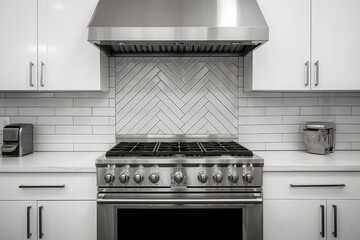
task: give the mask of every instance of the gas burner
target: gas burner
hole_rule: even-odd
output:
[[[181,154],[187,156],[204,156],[204,153],[201,148],[198,142],[160,142],[156,151],[156,156],[172,156],[177,154]]]
[[[235,142],[201,142],[200,144],[204,150],[204,155],[207,156],[219,156],[223,155],[238,156],[253,156],[253,152],[243,146]]]
[[[114,147],[105,153],[107,157],[114,156],[155,156],[156,146],[157,148],[158,143],[156,142],[121,142]]]

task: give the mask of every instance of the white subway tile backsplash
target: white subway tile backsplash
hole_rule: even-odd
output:
[[[239,128],[239,134],[247,134],[254,133],[252,134],[271,133],[298,133],[301,131],[299,130],[300,126],[298,125],[240,125]]]
[[[352,97],[348,98],[344,97],[339,97],[337,98],[336,99],[336,105],[347,106],[360,106],[360,97]]]
[[[4,116],[5,114],[6,113],[5,108],[0,108],[0,116]]]
[[[336,132],[339,133],[360,133],[360,125],[349,125],[337,124],[336,127]]]
[[[10,117],[10,122],[13,123],[30,123],[36,125],[37,123],[37,118],[35,117]]]
[[[299,115],[300,109],[299,111],[299,107],[266,107],[265,111],[266,115],[276,115],[280,116],[289,115]]]
[[[90,152],[104,152],[110,149],[109,144],[74,144],[74,151],[79,151],[79,152],[83,151]]]
[[[260,108],[246,108],[240,107],[239,110],[239,116],[250,116],[265,115],[265,109],[264,107]]]
[[[74,100],[73,99],[69,99],[53,98],[38,98],[37,101],[37,106],[40,107],[72,107],[73,105]]]
[[[253,150],[254,151],[261,151],[266,150],[266,146],[265,143],[260,142],[256,143],[244,143],[240,141],[239,141],[242,145],[249,149]]]
[[[259,107],[276,106],[282,106],[283,104],[282,98],[246,98],[247,100],[247,106],[252,107]],[[238,98],[241,99],[243,98]]]
[[[250,135],[241,134],[239,137],[239,141],[243,143],[249,142],[253,143],[260,142],[281,142],[282,140],[282,135],[280,134],[248,134]]]
[[[286,124],[306,124],[306,122],[311,121],[331,121],[335,122],[335,116],[283,116],[283,123]]]
[[[304,142],[304,135],[301,133],[297,133],[299,134],[283,134],[283,142]]]
[[[74,99],[74,106],[77,107],[109,107],[109,99],[94,99],[86,98],[82,99],[80,98],[78,99]]]
[[[46,92],[38,92],[40,93],[33,92],[29,93],[31,92],[7,92],[6,94],[6,98],[52,98],[54,97],[54,93]]]
[[[360,107],[352,107],[352,111],[351,109],[352,115],[360,115]]]
[[[108,134],[110,135],[115,133],[116,131],[115,126],[93,126],[93,134]]]
[[[37,117],[37,124],[40,125],[73,125],[74,121],[73,122],[73,117]]]
[[[56,134],[59,135],[72,135],[70,134],[79,135],[91,135],[92,133],[92,126],[56,126]]]
[[[96,144],[101,143],[105,143],[109,144],[115,142],[115,139],[113,135],[36,135],[35,139],[35,143],[39,144],[64,143],[92,143]]]
[[[36,105],[36,99],[24,98],[18,98],[20,99],[14,98],[15,99],[7,98],[2,98],[4,99],[0,99],[0,107],[35,107]]]
[[[336,116],[336,123],[339,124],[360,124],[360,116]]]
[[[54,108],[43,107],[41,108],[37,107],[39,108],[19,108],[19,116],[54,116]]]
[[[19,108],[6,108],[5,114],[2,115],[11,116],[18,116],[19,114]]]
[[[113,108],[93,108],[93,116],[115,116],[115,109]]]
[[[306,147],[304,143],[288,143],[282,142],[284,143],[266,143],[266,150],[306,150]]]
[[[35,134],[39,135],[54,134],[55,134],[55,126],[35,126]]]
[[[109,117],[74,117],[74,125],[110,125],[110,121]]]
[[[327,97],[329,98],[318,98],[318,105],[321,106],[334,106],[335,104],[335,100],[336,102],[335,98]]]
[[[58,116],[91,116],[92,114],[92,109],[90,108],[79,108],[73,107],[75,108],[55,108],[55,115]]]
[[[247,117],[247,124],[251,125],[254,124],[261,125],[265,125],[282,124],[283,123],[282,116],[255,116],[257,117],[249,116],[251,117]]]
[[[318,104],[318,99],[316,98],[284,98],[282,99],[283,103],[283,106],[317,106]]]
[[[337,134],[336,137],[336,141],[339,142],[360,142],[360,134],[354,134],[348,133],[350,134]]]
[[[41,144],[35,144],[35,151],[44,152],[52,151],[53,152],[70,152],[74,151],[74,149],[73,144],[51,144],[43,143]]]

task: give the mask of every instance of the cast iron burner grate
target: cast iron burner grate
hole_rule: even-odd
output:
[[[156,148],[158,144],[157,142],[120,142],[120,143],[113,147],[113,148],[106,152],[106,156],[155,156],[155,154]]]
[[[219,156],[223,155],[240,156],[253,156],[253,152],[243,146],[235,142],[201,142],[200,144],[204,151],[205,156]]]
[[[200,146],[198,142],[160,142],[156,151],[156,156],[171,156],[177,154],[181,154],[187,156],[204,156],[204,153]]]

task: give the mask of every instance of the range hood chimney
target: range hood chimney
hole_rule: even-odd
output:
[[[109,56],[141,56],[154,55],[159,56],[166,55],[170,56],[183,55],[230,55],[245,56],[259,46],[267,41],[269,36],[269,29],[256,0],[100,0],[88,26],[89,30],[88,41],[98,47]]]

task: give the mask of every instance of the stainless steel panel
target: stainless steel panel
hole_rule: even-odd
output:
[[[130,0],[100,0],[89,24],[89,35],[88,40],[110,55],[138,53],[142,54],[157,53],[169,53],[173,54],[190,53],[196,54],[203,53],[223,53],[246,54],[251,51],[258,45],[267,41],[269,34],[268,27],[256,0]]]

